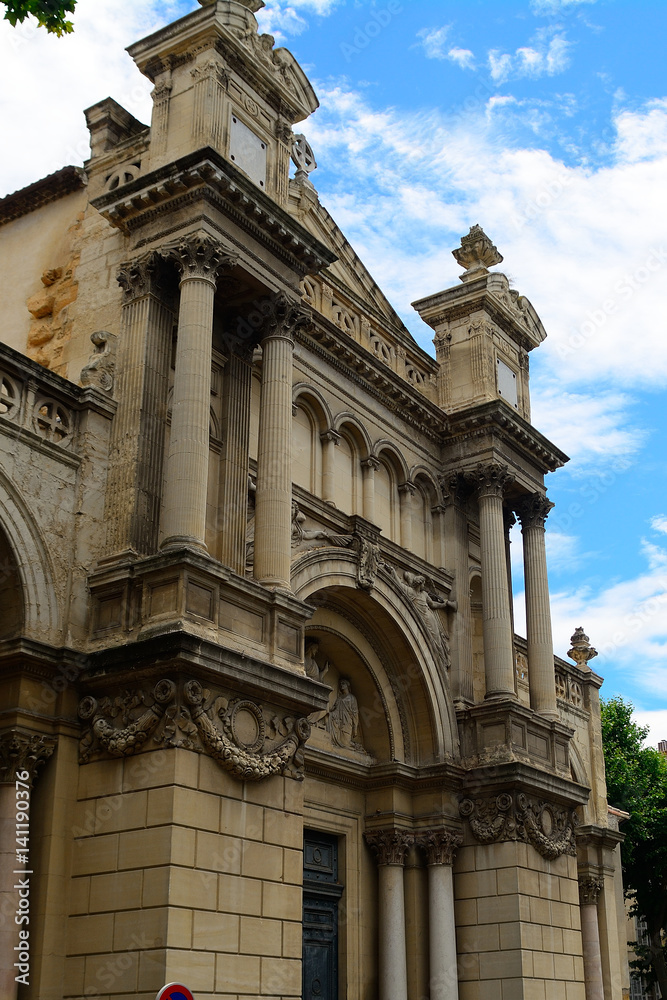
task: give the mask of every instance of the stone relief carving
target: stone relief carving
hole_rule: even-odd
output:
[[[503,792],[495,796],[474,799],[464,798],[459,807],[461,816],[467,818],[474,837],[481,843],[485,844],[502,841],[520,841],[531,844],[542,857],[552,860],[564,854],[576,856],[575,833],[577,822],[575,811],[539,798],[529,796],[521,792],[515,794]]]
[[[268,716],[262,706],[247,699],[230,699],[210,693],[196,680],[187,680],[181,693],[174,682],[166,678],[159,681],[150,692],[139,688],[99,700],[89,695],[80,700],[78,715],[87,726],[80,743],[80,761],[85,764],[94,755],[106,752],[112,756],[130,756],[151,743],[165,747],[178,747],[210,755],[239,780],[258,781],[277,773],[299,779],[303,778],[303,747],[310,734],[310,723],[304,718]]]
[[[82,386],[94,386],[108,392],[113,391],[116,362],[116,336],[106,331],[95,331],[90,338],[95,348],[87,365],[82,368],[80,382]]]
[[[418,615],[423,621],[437,651],[442,665],[448,670],[450,666],[450,655],[449,636],[439,616],[440,611],[454,611],[458,608],[456,602],[450,601],[435,593],[427,591],[425,577],[404,570],[402,580],[393,566],[384,562],[381,567],[391,578],[413,605]]]
[[[360,589],[371,591],[375,585],[377,574],[382,564],[379,543],[368,540],[361,535],[357,535],[358,553],[357,584]]]
[[[348,547],[354,542],[354,535],[337,534],[320,528],[305,528],[306,515],[301,511],[297,502],[292,500],[292,524],[291,535],[293,548],[301,546],[305,543],[316,541],[322,541],[329,544],[339,546]]]
[[[578,681],[566,674],[557,671],[555,677],[556,692],[557,698],[567,702],[577,708],[584,708],[584,699],[582,686]]]
[[[57,738],[32,732],[11,729],[0,733],[0,784],[7,783],[13,783],[16,779],[16,773],[20,771],[26,771],[30,774],[29,781],[31,785],[34,781],[38,771],[52,755],[56,747]]]
[[[342,676],[339,681],[337,698],[329,712],[327,723],[327,728],[334,746],[365,752],[363,745],[356,740],[359,733],[359,708],[357,700],[352,691],[350,679]]]

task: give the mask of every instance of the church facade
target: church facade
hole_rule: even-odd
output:
[[[150,128],[109,98],[86,110],[92,153],[84,169],[66,167],[0,202],[3,342],[0,346],[0,991],[7,1000],[152,999],[166,983],[184,983],[197,997],[392,1000],[619,1000],[629,992],[617,813],[606,802],[595,651],[577,623],[567,661],[553,655],[545,547],[546,477],[568,458],[530,422],[529,355],[547,335],[533,307],[496,268],[503,257],[478,225],[453,253],[463,270],[459,284],[413,303],[434,334],[435,359],[420,349],[320,202],[311,178],[315,157],[297,126],[318,108],[314,91],[293,56],[256,29],[261,0],[201,0],[200,8],[129,48],[139,70],[155,84]],[[514,633],[508,530],[521,524],[527,611],[527,638]]]

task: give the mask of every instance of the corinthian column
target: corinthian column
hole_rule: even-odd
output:
[[[426,853],[428,864],[430,981],[430,1000],[458,1000],[457,948],[456,943],[454,900],[452,867],[455,853],[462,842],[461,835],[448,830],[435,830],[418,835],[417,841]]]
[[[603,884],[601,878],[586,876],[579,879],[579,891],[585,984],[586,1000],[604,1000],[604,992],[602,966],[597,908],[597,904]]]
[[[521,499],[516,508],[522,527],[526,609],[527,642],[531,707],[546,718],[557,720],[559,716],[556,703],[554,659],[549,597],[545,541],[545,520],[553,505],[544,495],[537,493]]]
[[[261,342],[263,356],[256,487],[254,569],[255,579],[267,586],[290,590],[292,473],[291,466],[292,430],[292,359],[295,329],[308,323],[311,315],[281,292],[268,303],[267,318]]]
[[[29,886],[32,869],[30,862],[30,838],[29,827],[30,795],[38,769],[52,754],[55,748],[55,739],[37,734],[11,730],[0,733],[0,996],[5,1000],[15,1000],[17,988],[16,976],[22,971],[14,966],[21,954],[16,949],[19,943],[19,930],[30,926],[26,923],[16,924],[15,917],[20,908],[19,891],[25,900],[30,901]]]
[[[222,246],[204,233],[194,233],[185,237],[176,244],[162,249],[161,254],[175,261],[181,272],[179,312],[170,440],[164,498],[162,549],[186,544],[205,549],[206,507],[209,451],[211,355],[214,301],[217,279],[221,271],[232,268],[239,258],[226,252]]]
[[[379,966],[379,981],[378,1000],[407,1000],[407,970],[404,889],[403,881],[405,860],[408,848],[415,842],[412,833],[394,829],[366,832],[365,838],[377,857],[378,871]]]
[[[496,464],[491,464],[477,471],[480,527],[483,615],[484,654],[486,677],[486,698],[515,697],[512,615],[507,568],[503,506],[503,489],[513,479],[506,467]]]

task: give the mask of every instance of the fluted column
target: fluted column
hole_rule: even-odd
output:
[[[512,617],[506,559],[503,508],[503,490],[512,479],[506,467],[495,463],[477,470],[480,528],[483,612],[484,655],[486,676],[486,698],[515,697]]]
[[[586,1000],[604,1000],[604,990],[597,907],[598,900],[603,884],[602,879],[591,876],[585,876],[579,878],[579,892]]]
[[[452,669],[451,673],[452,695],[454,702],[473,703],[473,664],[472,619],[470,592],[468,518],[466,507],[471,492],[469,484],[461,474],[450,474],[441,481],[445,503],[444,519],[446,551],[443,565],[454,572],[454,588],[451,597],[457,604],[458,612],[455,617],[452,639]]]
[[[310,322],[310,314],[281,292],[267,305],[267,318],[262,339],[262,376],[257,467],[254,564],[254,577],[266,586],[290,590],[292,473],[291,464],[292,434],[292,361],[295,329]]]
[[[243,356],[232,353],[225,367],[223,410],[223,446],[220,467],[220,498],[218,516],[218,524],[220,536],[220,557],[222,562],[241,575],[245,575],[248,492],[248,461],[252,370],[250,354]]]
[[[363,514],[364,518],[374,524],[375,512],[375,493],[374,474],[380,465],[379,460],[373,457],[369,457],[361,462],[363,481]]]
[[[435,830],[420,834],[417,838],[418,845],[425,850],[428,863],[430,985],[430,1000],[458,1000],[457,948],[456,941],[453,878],[452,866],[456,851],[463,841],[461,835],[450,830]]]
[[[151,253],[121,266],[116,279],[124,290],[115,392],[119,405],[112,424],[108,487],[106,499],[107,549],[109,555],[131,550],[142,555],[157,551],[160,504],[162,495],[169,368],[175,314],[172,307],[173,289],[169,287],[157,254]]]
[[[406,482],[398,487],[399,492],[400,514],[400,529],[401,543],[402,547],[408,550],[412,550],[412,516],[413,518],[412,500],[416,488],[411,482]]]
[[[30,905],[31,901],[30,887],[32,868],[30,857],[31,844],[30,840],[29,821],[24,818],[30,811],[30,796],[38,768],[53,754],[56,739],[37,734],[8,730],[0,734],[0,997],[4,1000],[14,1000],[17,994],[16,976],[25,971],[15,966],[22,953],[16,950],[20,942],[19,933],[21,929],[30,931],[30,923],[16,923],[15,918],[21,904],[21,897]],[[32,906],[36,902],[33,893]],[[31,968],[32,963],[28,960],[27,965]]]
[[[331,504],[335,504],[335,449],[338,445],[340,440],[340,435],[336,432],[332,430],[327,430],[321,434],[323,470],[322,475],[322,497],[324,501]]]
[[[527,644],[531,707],[546,718],[557,720],[559,716],[556,703],[554,659],[545,542],[545,520],[553,505],[544,495],[537,493],[524,498],[515,506],[522,525],[526,612]]]
[[[404,885],[404,867],[407,851],[414,841],[414,836],[409,832],[393,829],[370,831],[365,834],[367,842],[376,855],[378,868],[379,972],[378,1000],[407,1000],[407,972]]]
[[[205,549],[206,511],[209,449],[211,358],[214,299],[218,274],[236,264],[237,257],[226,252],[222,245],[202,232],[187,236],[176,244],[161,251],[162,255],[174,259],[181,272],[180,298],[170,441],[165,484],[162,549],[185,544]]]

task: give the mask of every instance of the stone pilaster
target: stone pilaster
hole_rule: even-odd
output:
[[[527,643],[531,707],[541,715],[554,720],[559,718],[556,702],[554,660],[545,543],[545,520],[553,505],[543,494],[537,493],[524,498],[515,506],[522,525],[526,610]]]
[[[366,840],[376,856],[378,867],[379,951],[379,1000],[407,1000],[407,969],[404,890],[404,866],[408,849],[414,842],[414,835],[406,831],[390,828],[391,829],[369,831],[365,835]]]
[[[111,555],[129,550],[145,555],[157,551],[159,516],[163,477],[169,365],[175,315],[170,303],[171,295],[161,274],[161,262],[155,253],[121,265],[117,278],[124,291],[119,342],[116,393],[119,403],[112,425],[109,472],[105,516],[107,524],[107,553]]]
[[[54,752],[56,742],[54,738],[34,733],[9,730],[0,733],[0,996],[5,1000],[15,1000],[17,987],[15,963],[17,959],[16,948],[19,942],[19,928],[14,919],[19,906],[18,880],[30,882],[30,870],[24,875],[15,873],[30,868],[16,851],[25,848],[27,860],[31,847],[29,829],[25,829],[25,814],[29,815],[29,795],[38,771]],[[19,832],[27,846],[23,848],[23,842],[17,843]],[[16,825],[21,820],[20,832]]]
[[[593,876],[579,876],[579,892],[581,916],[581,925],[585,982],[586,1000],[604,1000],[604,989],[597,906],[598,900],[603,887],[603,882],[601,878]]]
[[[251,357],[232,354],[227,363],[224,374],[223,423],[223,444],[221,464],[220,500],[218,515],[218,528],[220,536],[220,560],[242,576],[245,572],[248,489],[248,454],[250,423],[250,407],[252,372]]]
[[[280,293],[270,302],[261,343],[263,352],[256,491],[254,574],[257,580],[267,586],[290,590],[292,474],[291,470],[292,362],[295,329],[310,322],[310,314],[285,294]]]
[[[328,430],[319,435],[322,445],[322,461],[323,465],[322,474],[322,497],[325,502],[333,504],[335,500],[335,447],[339,444],[340,436],[336,431]]]
[[[181,273],[179,313],[170,441],[165,488],[162,548],[173,547],[185,544],[205,549],[206,508],[209,450],[211,357],[214,300],[217,278],[220,273],[234,266],[238,257],[228,253],[222,245],[204,233],[194,233],[161,250],[162,255],[175,261]]]
[[[168,131],[169,109],[172,86],[170,79],[165,77],[157,81],[151,95],[153,102],[153,109],[151,123],[151,135],[150,154],[153,167],[157,166],[158,160],[166,154]]]
[[[503,508],[503,496],[505,488],[513,479],[505,465],[493,463],[478,469],[475,477],[478,489],[480,529],[483,607],[484,654],[486,677],[486,699],[515,697],[514,678],[512,615],[508,581]]]
[[[378,459],[371,456],[361,462],[363,482],[363,516],[369,522],[374,523],[375,513],[375,489],[374,476],[380,464]]]
[[[416,839],[418,844],[425,852],[428,864],[430,986],[430,1000],[458,1000],[457,951],[455,921],[453,877],[452,867],[456,851],[462,844],[462,834],[444,829],[427,831],[418,835]]]
[[[223,134],[223,121],[224,95],[228,80],[227,74],[223,66],[212,57],[201,64],[194,67],[191,71],[194,87],[194,104],[192,120],[193,138],[199,146],[210,146],[218,150],[222,150]]]

